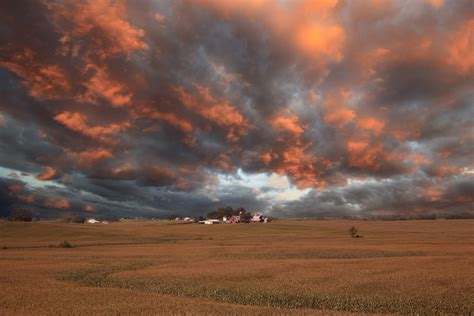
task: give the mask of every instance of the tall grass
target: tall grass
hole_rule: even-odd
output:
[[[342,221],[282,221],[258,225],[175,225],[154,222],[132,223],[117,223],[99,226],[44,222],[34,223],[0,222],[0,245],[8,245],[8,249],[0,251],[0,288],[5,289],[0,296],[0,314],[69,314],[92,313],[92,309],[83,306],[92,300],[103,314],[125,314],[135,311],[151,314],[160,312],[164,314],[218,314],[244,314],[253,311],[257,314],[263,311],[268,314],[309,313],[333,311],[412,314],[468,314],[474,311],[474,264],[474,226],[471,221],[368,222]],[[365,234],[363,239],[349,239],[347,228],[355,224]],[[75,247],[71,249],[57,249],[59,240],[66,240]]]
[[[59,280],[97,287],[108,288],[120,288],[171,295],[211,300],[221,302],[246,305],[269,306],[279,308],[303,308],[372,313],[411,313],[436,314],[453,312],[467,314],[472,311],[472,304],[468,302],[457,302],[447,297],[442,301],[434,302],[424,298],[388,297],[383,296],[359,297],[351,295],[333,295],[301,292],[297,293],[278,290],[271,291],[246,287],[239,288],[222,286],[208,285],[198,282],[191,282],[185,279],[166,280],[148,279],[149,280],[113,277],[113,274],[126,271],[133,271],[142,269],[152,266],[152,262],[136,262],[123,265],[91,268],[67,273],[58,276]]]

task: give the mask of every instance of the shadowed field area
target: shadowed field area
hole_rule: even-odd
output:
[[[0,222],[0,289],[0,314],[138,314],[317,314],[340,313],[456,313],[468,314],[474,311],[474,220],[405,221],[389,222],[337,220],[313,221],[287,220],[264,224],[204,225],[163,222],[124,222],[107,225],[88,225],[47,222],[30,223]],[[350,238],[347,229],[354,224],[364,238]],[[65,240],[72,244],[73,248],[52,247]]]

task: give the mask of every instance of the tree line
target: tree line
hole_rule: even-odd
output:
[[[227,207],[223,207],[216,210],[217,211],[212,211],[207,213],[207,218],[210,219],[219,219],[225,217],[229,218],[233,216],[239,216],[240,214],[240,221],[243,222],[250,222],[252,215],[251,213],[246,211],[244,207],[240,207],[234,210],[232,207],[228,206]]]
[[[252,213],[246,210],[245,208],[241,207],[234,209],[230,206],[223,207],[216,209],[218,210],[208,212],[205,217],[201,216],[196,217],[195,220],[200,221],[207,219],[221,219],[225,217],[229,219],[233,216],[240,216],[240,222],[250,222],[252,217]],[[173,220],[177,218],[184,218],[178,214],[173,213],[168,216],[168,220]]]

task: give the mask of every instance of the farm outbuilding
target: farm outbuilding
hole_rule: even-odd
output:
[[[251,219],[251,222],[264,222],[264,218],[262,214],[260,213],[255,213]]]
[[[234,224],[240,223],[240,216],[235,215],[231,217],[229,221],[229,223]]]
[[[207,225],[218,224],[222,223],[218,220],[216,219],[208,219],[206,220],[198,221],[199,224],[205,224]]]

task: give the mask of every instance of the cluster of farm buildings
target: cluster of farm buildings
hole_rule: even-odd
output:
[[[264,216],[262,212],[257,212],[252,214],[248,213],[244,210],[240,212],[236,212],[218,213],[214,212],[208,213],[207,219],[201,216],[199,218],[189,217],[182,217],[178,216],[175,218],[172,217],[168,219],[174,221],[189,222],[193,222],[199,224],[211,225],[216,224],[228,224],[251,223],[267,223],[273,220],[269,217]],[[98,220],[94,218],[89,218],[87,219],[83,218],[83,223],[92,224],[108,224],[111,222],[107,220]],[[122,218],[117,221],[127,221],[131,219]],[[135,220],[145,220],[147,219],[141,218],[135,218]],[[151,221],[156,221],[156,219],[152,218]]]
[[[266,223],[271,221],[270,217],[266,217],[261,213],[257,212],[257,213],[252,214],[250,220],[244,218],[240,215],[224,216],[218,219],[206,219],[200,220],[190,217],[185,217],[183,218],[177,217],[173,220],[176,221],[195,222],[201,224],[219,224],[224,223],[228,224],[249,223],[247,222],[254,223]],[[94,218],[88,218],[84,223],[91,224],[109,224],[110,222],[106,220],[98,220]],[[127,219],[121,219],[122,221]]]
[[[110,222],[106,220],[98,220],[94,218],[90,218],[85,221],[85,222],[89,224],[97,224],[95,223],[109,224]]]
[[[203,224],[219,224],[221,223],[236,224],[244,222],[240,215],[233,215],[229,217],[225,216],[220,219],[209,219],[198,221],[198,223]],[[256,213],[251,216],[250,222],[255,223],[266,223],[270,221],[271,221],[268,217],[264,217],[262,213]]]

